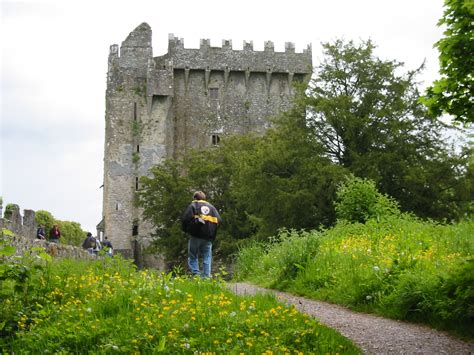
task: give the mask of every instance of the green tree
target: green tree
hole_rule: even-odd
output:
[[[402,73],[403,64],[396,61],[382,60],[374,55],[374,45],[370,40],[357,45],[351,42],[338,41],[324,44],[325,55],[321,64],[315,68],[315,77],[307,91],[306,104],[308,124],[313,131],[315,140],[322,143],[326,155],[334,162],[347,168],[356,176],[374,180],[381,191],[393,197],[400,202],[401,208],[423,217],[442,218],[458,218],[457,190],[465,176],[467,158],[456,154],[445,142],[445,131],[441,123],[428,117],[425,107],[420,103],[416,77],[422,68]]]
[[[68,221],[56,221],[61,232],[62,238],[62,243],[77,246],[81,246],[83,241],[86,237],[86,233],[81,227],[80,223]]]
[[[274,128],[268,130],[265,136],[258,139],[253,149],[240,159],[240,169],[236,170],[234,177],[233,193],[241,204],[245,205],[246,212],[258,226],[257,233],[259,238],[266,238],[275,234],[281,228],[304,229],[312,229],[322,225],[329,225],[335,220],[333,203],[336,188],[346,173],[345,169],[335,165],[328,158],[323,156],[324,149],[320,143],[313,140],[305,123],[305,108],[302,102],[296,101],[293,109],[273,121]]]
[[[49,233],[49,232],[52,228],[55,223],[56,225],[56,220],[53,215],[49,212],[44,210],[37,210],[35,216],[35,220],[38,225],[44,225],[45,227],[45,232],[48,237]]]
[[[82,242],[86,235],[86,232],[82,230],[80,223],[74,222],[57,220],[49,211],[41,210],[36,211],[35,220],[38,225],[43,224],[45,227],[45,231],[48,238],[49,233],[55,224],[57,224],[61,232],[61,243],[66,244],[77,246],[80,246]]]
[[[439,116],[444,113],[451,114],[456,122],[465,124],[474,122],[474,23],[474,2],[470,0],[445,0],[445,13],[438,23],[439,26],[445,25],[444,37],[435,44],[439,51],[439,58],[441,78],[435,81],[432,86],[427,89],[426,95],[422,100],[427,106],[432,114]]]

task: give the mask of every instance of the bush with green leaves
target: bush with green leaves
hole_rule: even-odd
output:
[[[383,194],[378,191],[374,181],[351,176],[337,189],[337,199],[335,205],[337,218],[345,221],[363,223],[368,220],[373,218],[378,219],[391,215],[396,215],[400,213],[397,202],[393,199]]]

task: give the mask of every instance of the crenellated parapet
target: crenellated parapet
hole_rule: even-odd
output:
[[[289,73],[300,74],[308,74],[312,72],[312,50],[310,45],[300,53],[296,53],[294,43],[290,42],[285,43],[285,52],[275,52],[273,41],[265,41],[263,51],[254,51],[252,42],[243,41],[243,50],[232,50],[232,40],[222,40],[222,47],[211,47],[209,39],[200,39],[200,48],[196,49],[189,49],[184,47],[184,39],[175,37],[170,33],[169,38],[168,52],[167,56],[173,60],[174,69],[209,70],[251,71],[256,72]],[[154,59],[159,61],[161,56]]]

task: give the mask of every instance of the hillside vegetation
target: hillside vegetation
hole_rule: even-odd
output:
[[[195,279],[150,271],[137,271],[132,263],[117,257],[91,261],[53,260],[40,248],[20,258],[13,257],[14,248],[9,246],[7,234],[0,240],[0,347],[3,353],[127,353],[208,354],[215,353],[228,354],[251,353],[266,354],[281,353],[304,354],[337,353],[357,354],[361,351],[334,330],[322,326],[315,320],[298,312],[295,308],[278,303],[273,296],[241,297],[233,295],[219,279],[207,280]]]
[[[357,222],[340,221],[335,227],[328,230],[305,232],[283,230],[269,243],[253,243],[239,251],[237,258],[237,279],[251,281],[260,285],[284,290],[350,307],[357,310],[373,312],[392,318],[427,323],[438,328],[451,330],[459,334],[470,337],[474,337],[474,237],[474,220],[448,225],[425,221],[406,215],[393,215],[378,219],[370,219],[363,223]]]

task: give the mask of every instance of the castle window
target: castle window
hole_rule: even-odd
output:
[[[220,141],[220,139],[219,135],[215,134],[212,134],[211,139],[212,145],[218,145]]]
[[[140,151],[139,145],[137,145],[136,152],[139,153]]]
[[[135,121],[137,118],[137,104],[138,103],[134,102],[133,109],[133,117]]]
[[[118,211],[121,209],[121,204],[120,203],[116,203],[115,206],[115,210]]]
[[[219,97],[219,89],[217,88],[210,88],[209,91],[209,95],[211,99],[218,99]]]
[[[138,234],[138,222],[134,222],[134,223],[132,227],[132,236],[137,236]]]
[[[138,191],[139,189],[139,179],[137,176],[135,179],[135,190]]]

